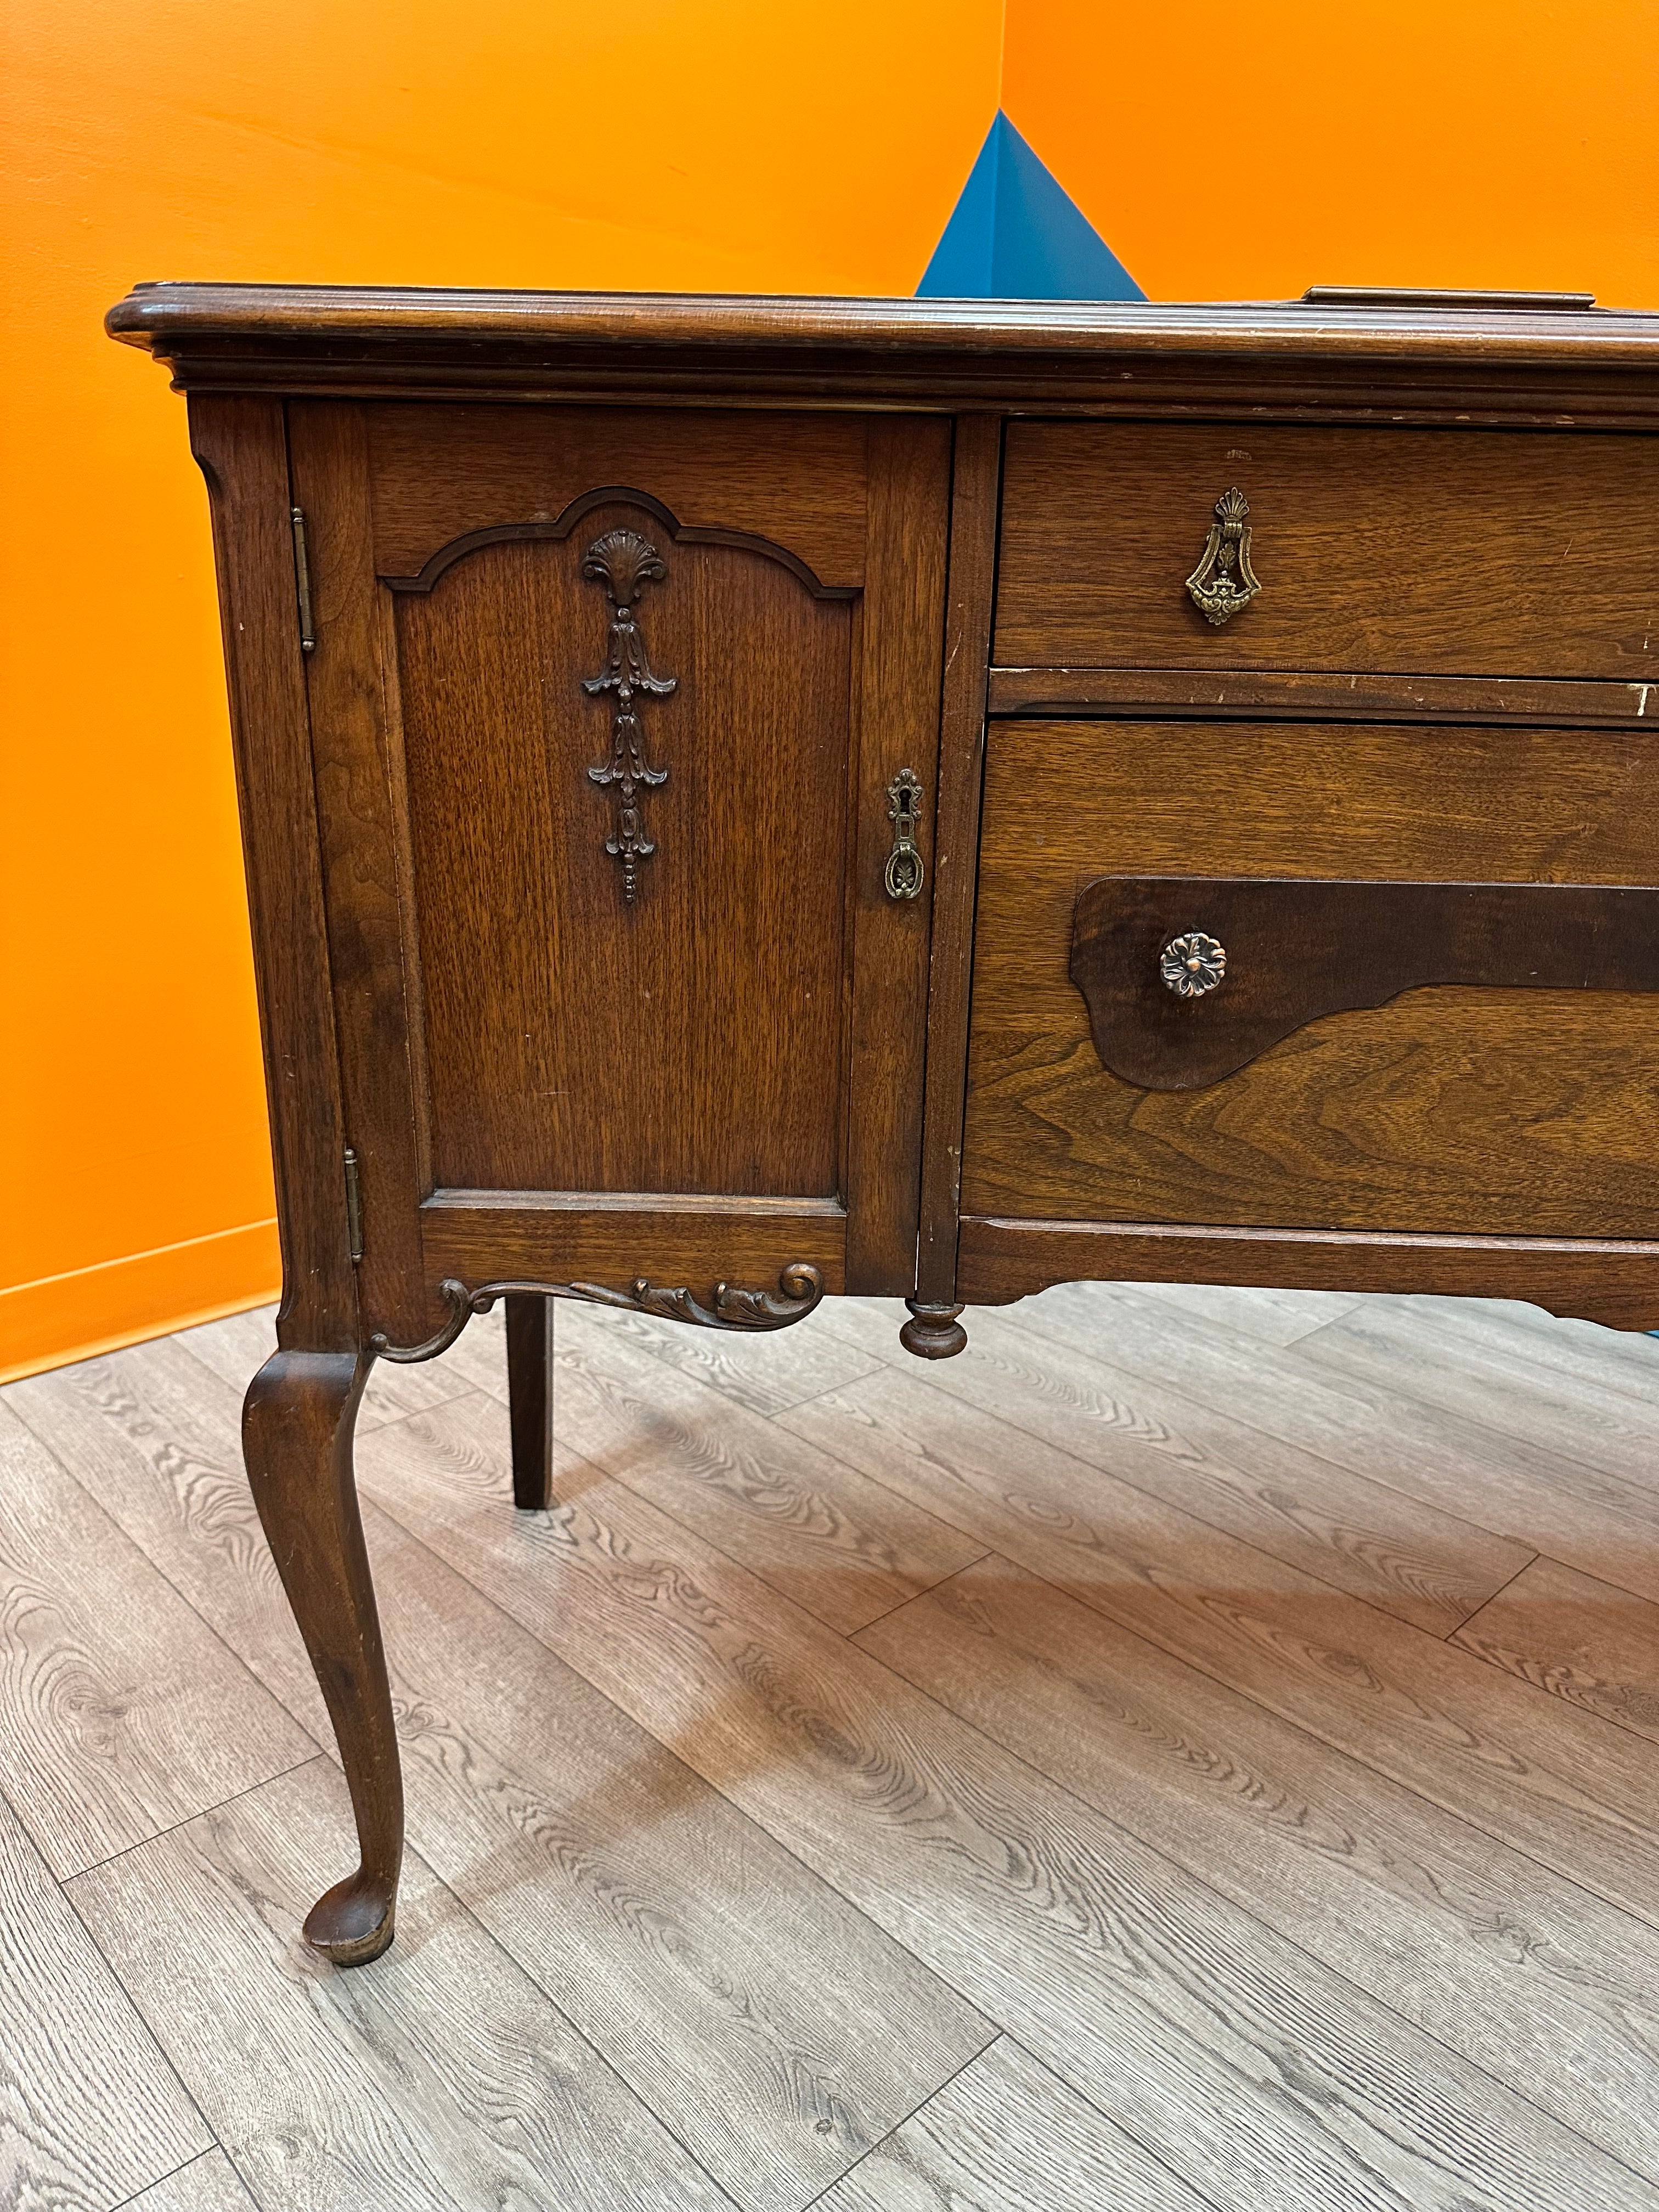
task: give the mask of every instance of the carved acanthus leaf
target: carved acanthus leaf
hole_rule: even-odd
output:
[[[457,1279],[446,1279],[438,1285],[438,1297],[450,1310],[445,1324],[430,1338],[413,1346],[393,1346],[381,1331],[370,1335],[370,1348],[378,1357],[397,1364],[413,1364],[437,1356],[453,1346],[472,1316],[489,1311],[498,1298],[516,1294],[570,1299],[650,1314],[698,1326],[731,1331],[771,1331],[793,1324],[814,1310],[823,1296],[823,1281],[818,1268],[799,1261],[783,1269],[776,1291],[718,1282],[708,1304],[698,1300],[689,1289],[657,1285],[639,1277],[626,1291],[585,1282],[554,1283],[504,1279],[471,1289]]]

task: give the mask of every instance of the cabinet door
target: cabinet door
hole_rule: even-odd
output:
[[[405,1343],[442,1317],[433,1294],[441,1279],[688,1282],[773,1282],[793,1261],[817,1264],[830,1287],[896,1292],[913,1281],[930,887],[926,869],[936,752],[950,427],[936,418],[319,401],[290,407],[294,496],[305,514],[316,641],[307,667],[346,1117],[362,1178],[365,1320]],[[884,878],[894,836],[890,788],[905,769],[921,783],[921,891],[895,898]]]

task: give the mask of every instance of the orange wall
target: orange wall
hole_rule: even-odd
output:
[[[1001,0],[635,0],[609,9],[586,0],[12,0],[6,37],[7,231],[13,321],[3,379],[7,526],[0,539],[8,781],[0,844],[0,1374],[273,1293],[278,1262],[204,489],[186,451],[184,410],[157,368],[102,337],[101,313],[136,278],[165,276],[659,288],[911,291],[996,109]]]
[[[11,0],[5,58],[10,345],[3,377],[6,796],[0,826],[0,1374],[270,1294],[277,1261],[204,500],[186,452],[183,410],[156,368],[101,337],[100,313],[136,277],[177,276],[909,292],[914,289],[999,103],[1153,296],[1285,295],[1316,280],[1591,287],[1610,300],[1659,305],[1652,132],[1659,0],[1241,0],[1222,17],[1121,0],[492,0],[473,6],[406,0]]]
[[[1605,304],[1659,307],[1659,167],[1653,152],[1659,101],[1659,0],[1244,0],[1196,10],[1155,0],[1009,0],[1003,94],[1006,113],[1149,295],[1164,299],[1289,297],[1316,283],[1593,290]]]

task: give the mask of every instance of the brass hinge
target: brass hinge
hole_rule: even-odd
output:
[[[349,1146],[344,1149],[343,1164],[350,1259],[354,1264],[361,1262],[364,1255],[360,1179],[358,1158],[354,1148]]]
[[[315,650],[316,641],[312,608],[305,517],[302,508],[296,504],[290,508],[301,652],[308,655]]]

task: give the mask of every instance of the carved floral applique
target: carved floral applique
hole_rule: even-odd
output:
[[[665,697],[675,692],[678,679],[653,675],[635,611],[645,586],[665,580],[666,566],[654,546],[631,529],[617,528],[594,541],[584,556],[582,575],[602,584],[611,607],[606,664],[599,675],[581,681],[590,696],[615,694],[610,756],[586,771],[594,784],[616,789],[615,825],[605,849],[622,862],[624,898],[630,905],[637,900],[637,864],[657,849],[646,832],[641,792],[665,784],[669,770],[649,765],[636,701],[641,695]]]

